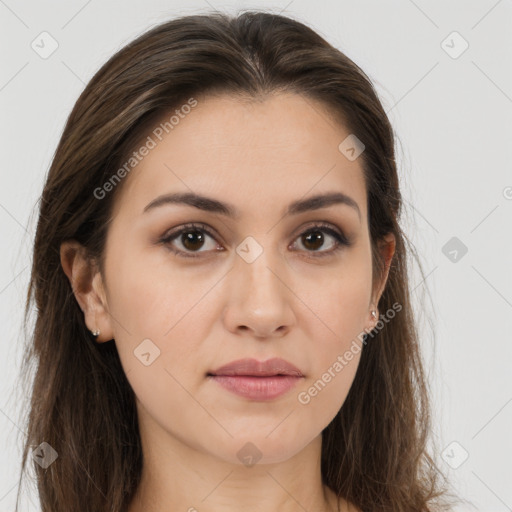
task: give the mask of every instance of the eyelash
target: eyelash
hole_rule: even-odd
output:
[[[333,228],[328,223],[318,222],[310,226],[299,234],[297,238],[311,232],[319,231],[326,233],[334,238],[335,242],[334,248],[327,251],[306,251],[306,252],[315,254],[314,258],[321,257],[326,257],[335,254],[344,247],[352,246],[352,242],[344,234]],[[197,255],[192,252],[186,252],[172,248],[171,243],[183,234],[193,231],[197,231],[205,233],[215,240],[214,236],[207,225],[200,223],[188,223],[176,229],[160,238],[159,243],[166,245],[171,251],[179,257],[190,258],[198,258],[200,252],[210,252],[208,251],[196,251]]]

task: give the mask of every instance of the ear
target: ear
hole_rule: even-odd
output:
[[[92,260],[86,256],[86,252],[83,246],[74,240],[62,242],[60,249],[60,258],[62,267],[69,280],[76,299],[84,314],[84,319],[88,329],[92,331],[99,330],[100,334],[96,338],[96,342],[104,342],[113,339],[113,330],[106,297],[103,279],[99,270]]]
[[[386,285],[389,274],[390,265],[395,252],[396,244],[396,240],[393,233],[389,233],[378,241],[378,248],[384,262],[384,269],[382,277],[379,284],[372,297],[372,303],[369,315],[370,315],[370,322],[374,328],[379,319],[379,313],[377,309],[378,304]],[[378,315],[375,319],[371,314],[371,310],[375,310]]]

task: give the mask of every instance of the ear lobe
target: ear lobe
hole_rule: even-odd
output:
[[[70,282],[73,293],[80,307],[84,314],[84,319],[88,329],[92,331],[99,330],[100,334],[95,341],[107,341],[113,338],[107,306],[106,298],[104,292],[101,274],[92,260],[86,254],[85,248],[75,240],[62,242],[60,249],[60,259],[63,270]]]

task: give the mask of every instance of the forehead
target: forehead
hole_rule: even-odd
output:
[[[336,191],[350,195],[359,205],[362,217],[366,217],[366,194],[361,157],[351,162],[337,147],[351,133],[340,122],[335,120],[324,105],[312,99],[293,93],[280,93],[253,100],[225,95],[196,98],[195,107],[167,113],[148,130],[134,149],[136,151],[145,145],[150,148],[125,177],[121,195],[116,199],[115,214],[128,207],[134,216],[140,214],[148,203],[161,194],[172,192],[191,192],[227,200],[252,215],[264,206],[279,205],[283,206],[307,195]]]

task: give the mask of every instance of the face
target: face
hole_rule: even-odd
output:
[[[222,96],[203,99],[160,141],[148,153],[126,177],[116,201],[106,245],[104,275],[94,278],[105,308],[96,308],[92,327],[101,328],[100,342],[114,338],[126,375],[136,395],[141,425],[224,461],[240,464],[243,450],[258,450],[261,463],[274,463],[290,458],[319,436],[340,409],[351,386],[360,358],[360,333],[376,324],[370,313],[373,308],[371,251],[361,157],[350,162],[337,147],[350,133],[328,116],[322,105],[294,94],[280,94],[252,103]],[[247,357],[261,361],[280,357],[299,369],[302,377],[241,378],[209,376],[219,367]],[[194,194],[212,199],[189,204],[166,200],[163,196],[176,193]],[[316,195],[343,194],[350,199],[327,202],[304,202]],[[221,385],[225,381],[250,394],[241,395]]]

